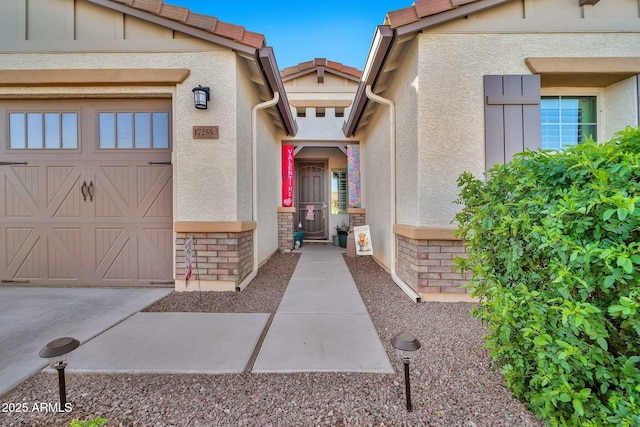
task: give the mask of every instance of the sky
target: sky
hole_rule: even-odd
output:
[[[414,0],[174,0],[164,0],[166,3],[189,8],[194,12],[215,16],[222,21],[244,26],[247,30],[265,35],[267,44],[274,48],[276,59],[280,69],[318,58],[324,58],[363,70],[377,24],[383,25],[387,12],[411,6]]]

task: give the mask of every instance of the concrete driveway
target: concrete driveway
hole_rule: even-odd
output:
[[[0,396],[47,365],[47,361],[38,356],[39,351],[49,342],[57,338],[68,336],[76,338],[82,344],[169,294],[172,288],[67,288],[35,287],[0,287]],[[71,356],[70,363],[74,363]]]

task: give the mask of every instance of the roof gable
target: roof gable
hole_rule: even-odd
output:
[[[315,58],[314,60],[301,63],[295,66],[284,68],[280,73],[284,82],[309,74],[316,73],[320,82],[325,71],[353,81],[358,81],[362,75],[362,72],[356,68],[347,66],[335,61],[330,61],[324,58]]]
[[[162,25],[173,22],[195,30],[199,30],[221,38],[223,45],[225,40],[255,49],[260,49],[266,45],[266,39],[264,35],[246,30],[243,26],[221,21],[212,16],[195,13],[186,8],[165,3],[163,0],[88,0],[89,2],[140,17],[136,12],[146,13],[167,21],[158,23]]]
[[[275,107],[285,132],[289,135],[294,135],[297,131],[297,126],[291,112],[282,80],[279,73],[273,49],[267,45],[264,35],[248,31],[242,26],[221,21],[212,16],[194,13],[187,8],[167,4],[161,0],[85,0],[89,2],[176,31],[229,48],[256,65],[264,82],[264,86],[255,81],[266,95],[271,96],[275,93],[279,93],[279,99]]]
[[[462,6],[474,3],[478,4],[478,10],[491,6],[484,3],[504,3],[512,0],[504,0],[496,2],[489,2],[485,0],[418,0],[412,6],[405,8],[389,12],[386,19],[385,23],[392,28],[396,28],[417,22],[425,18],[443,13],[452,11]]]

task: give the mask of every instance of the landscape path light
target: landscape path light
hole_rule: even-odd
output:
[[[80,343],[77,339],[69,337],[63,337],[49,342],[39,353],[40,357],[48,359],[49,365],[51,368],[58,371],[59,387],[61,409],[64,408],[66,404],[66,390],[64,370],[67,365],[66,355],[78,347]]]
[[[409,365],[421,347],[421,342],[412,334],[407,332],[403,332],[391,338],[391,344],[396,349],[399,356],[404,365],[406,397],[406,403],[407,411],[412,412],[413,408],[412,407],[410,389]]]

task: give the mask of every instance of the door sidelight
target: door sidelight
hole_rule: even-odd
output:
[[[83,183],[81,187],[81,192],[83,196],[83,201],[87,201],[87,196],[89,196],[90,200],[91,203],[93,200],[95,189],[94,185],[92,180],[91,180],[89,185],[87,185],[86,181],[83,181]]]

